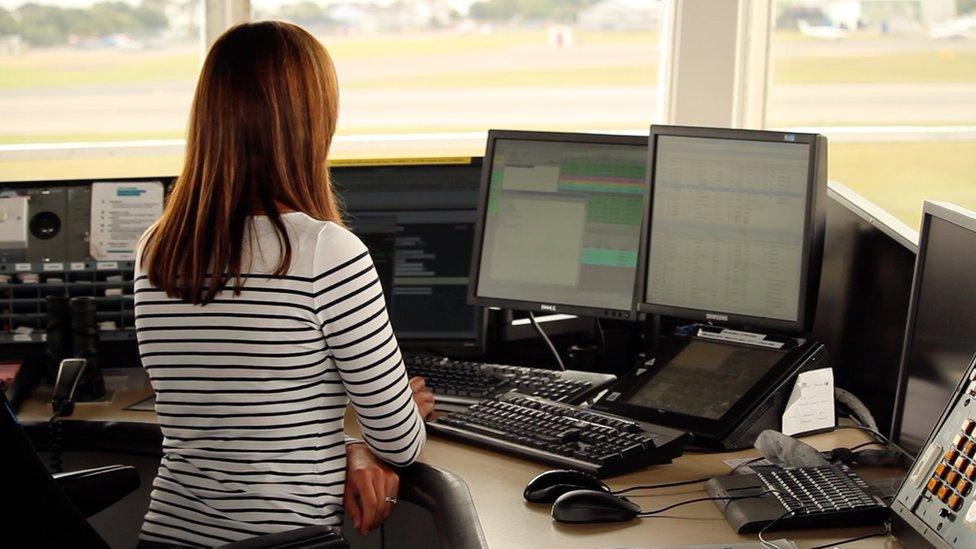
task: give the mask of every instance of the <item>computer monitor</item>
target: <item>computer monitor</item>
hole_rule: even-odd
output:
[[[976,213],[947,203],[925,202],[907,324],[901,360],[892,439],[910,452],[917,455],[940,416],[948,399],[976,351],[976,269],[973,262],[976,257]]]
[[[470,263],[470,248],[474,230],[481,165],[480,158],[441,159],[437,164],[410,164],[405,161],[341,164],[332,166],[332,177],[344,204],[350,229],[367,243],[382,278],[390,273],[391,289],[386,293],[392,324],[402,347],[409,349],[425,349],[452,354],[478,354],[484,351],[487,321],[485,309],[467,304],[468,270]]]
[[[630,136],[490,130],[488,137],[471,268],[470,302],[484,306],[621,319],[635,318],[633,295],[645,186],[647,137]]]
[[[791,333],[804,332],[812,325],[820,274],[825,217],[826,175],[826,139],[815,134],[667,126],[651,126],[648,150],[648,175],[651,192],[641,244],[639,306],[641,312],[723,324],[741,328],[759,328]]]
[[[898,381],[894,371],[901,357],[917,249],[918,232],[851,189],[831,180],[828,185],[823,263],[816,315],[810,338],[823,343],[829,352],[836,385],[852,392],[869,408],[883,433],[889,433]]]

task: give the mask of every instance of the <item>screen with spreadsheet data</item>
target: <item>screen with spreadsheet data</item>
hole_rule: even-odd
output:
[[[657,138],[653,185],[645,302],[657,305],[787,321],[797,321],[799,314],[810,168],[810,144],[662,135]]]
[[[495,139],[489,174],[476,297],[627,311],[633,308],[633,296],[646,183],[646,138],[634,138],[628,144],[620,143]]]

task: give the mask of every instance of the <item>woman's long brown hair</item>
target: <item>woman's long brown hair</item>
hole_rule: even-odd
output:
[[[161,217],[147,233],[141,259],[150,282],[169,296],[193,303],[208,303],[233,280],[234,295],[239,295],[242,284],[242,255],[248,216],[257,213],[267,215],[278,235],[282,258],[274,274],[284,275],[291,265],[292,249],[281,215],[281,210],[297,210],[317,219],[342,223],[340,207],[332,189],[326,160],[337,122],[338,88],[333,64],[325,48],[304,29],[281,21],[241,24],[224,33],[209,51],[197,84],[189,124],[185,164]]]

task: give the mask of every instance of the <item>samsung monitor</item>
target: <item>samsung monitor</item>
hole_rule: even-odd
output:
[[[638,311],[747,329],[763,329],[788,333],[803,333],[812,325],[820,274],[825,217],[826,177],[826,140],[818,134],[667,126],[651,126],[648,151],[649,196],[640,250],[642,271],[638,279]]]
[[[646,184],[646,136],[632,136],[491,130],[488,135],[471,268],[470,302],[485,306],[607,318],[634,319],[633,293]]]
[[[892,439],[915,456],[936,424],[951,394],[976,351],[976,213],[947,203],[925,202],[904,342],[901,358],[898,393],[895,406]]]

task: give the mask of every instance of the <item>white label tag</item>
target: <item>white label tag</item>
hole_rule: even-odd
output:
[[[13,269],[17,272],[23,272],[30,271],[31,269],[31,264],[29,263],[16,263]]]
[[[766,335],[732,330],[723,330],[720,332],[713,332],[699,329],[698,333],[698,337],[720,341],[732,342],[778,349],[783,347],[785,343],[765,340]]]
[[[43,266],[43,271],[48,272],[60,272],[64,270],[64,263],[45,263]]]
[[[71,262],[69,267],[71,271],[81,271],[85,270],[85,266],[86,267],[84,262]]]
[[[797,378],[782,418],[782,433],[789,436],[829,428],[835,426],[834,384],[832,368],[823,368],[800,373]]]
[[[118,262],[112,261],[103,261],[101,262],[97,262],[96,267],[100,270],[118,269]]]

